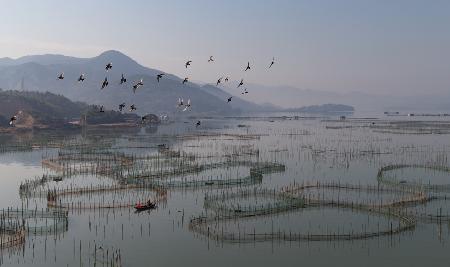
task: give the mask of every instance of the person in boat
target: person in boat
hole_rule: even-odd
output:
[[[151,209],[156,207],[156,203],[155,205],[151,200],[149,200],[143,205],[139,202],[140,203],[136,204],[135,208],[138,210]]]
[[[149,207],[153,207],[151,208],[156,207],[155,203],[151,201],[151,200],[150,198],[147,202],[147,205],[145,206]]]

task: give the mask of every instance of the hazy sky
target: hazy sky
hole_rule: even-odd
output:
[[[121,51],[137,60],[141,64],[195,80],[211,82],[223,75],[230,75],[235,81],[243,77],[247,81],[270,85],[291,85],[299,88],[319,90],[411,93],[420,92],[442,92],[450,90],[450,1],[378,0],[369,1],[361,0],[347,1],[343,0],[279,1],[248,0],[160,1],[118,1],[110,0],[98,1],[0,0],[0,57],[18,57],[31,54],[54,53],[85,57],[95,56],[105,50],[112,49]],[[249,74],[242,71],[248,60],[252,63],[253,69]],[[193,60],[192,68],[187,72],[183,63],[189,59]],[[271,71],[266,70],[274,55],[277,62]],[[215,55],[215,64],[207,64],[208,55]]]

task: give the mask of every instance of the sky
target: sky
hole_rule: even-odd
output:
[[[0,57],[10,57],[15,58],[26,55],[51,53],[82,57],[92,57],[111,49],[121,51],[145,66],[158,69],[197,81],[212,82],[221,76],[229,76],[234,80],[244,79],[249,82],[267,85],[286,85],[304,89],[343,92],[393,93],[397,94],[442,93],[450,91],[450,1],[444,0],[313,0],[309,1],[295,0],[177,0],[151,1],[83,0],[79,1],[23,0],[0,0]],[[242,72],[249,60],[252,66],[251,72]],[[183,63],[192,59],[192,68],[186,70]],[[276,62],[273,69],[267,70],[273,56]],[[206,63],[211,54],[216,59],[213,64]]]

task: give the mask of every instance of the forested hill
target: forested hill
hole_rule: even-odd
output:
[[[86,114],[88,114],[92,117],[96,117],[96,121],[105,123],[124,122],[129,119],[136,119],[137,121],[138,116],[133,114],[124,114],[114,111],[108,111],[100,114],[97,107],[88,105],[80,102],[74,102],[63,96],[47,92],[11,91],[0,90],[0,127],[8,127],[10,118],[17,114],[17,126],[26,128],[39,127],[62,127],[72,121],[76,121]],[[98,117],[107,119],[103,121]]]

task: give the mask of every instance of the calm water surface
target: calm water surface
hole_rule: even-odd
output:
[[[188,227],[190,219],[204,213],[203,202],[205,194],[221,193],[225,190],[236,191],[242,188],[227,188],[169,189],[167,202],[154,210],[137,214],[131,208],[94,210],[70,210],[67,229],[58,234],[29,235],[24,245],[13,249],[2,249],[2,266],[95,266],[106,266],[106,252],[120,251],[122,266],[352,266],[447,266],[450,261],[450,226],[446,223],[419,222],[414,230],[395,235],[352,241],[291,242],[277,241],[246,243],[229,243],[211,239],[191,232]],[[310,181],[334,182],[376,186],[378,169],[389,164],[434,164],[449,165],[447,159],[450,149],[450,137],[445,134],[398,134],[377,132],[369,127],[373,122],[353,123],[350,119],[338,122],[336,115],[329,118],[301,118],[297,119],[269,118],[246,118],[204,119],[200,128],[196,128],[191,121],[162,125],[157,128],[111,135],[111,131],[87,132],[71,136],[61,135],[60,139],[92,140],[96,138],[111,141],[110,151],[119,151],[131,155],[157,155],[157,144],[166,143],[171,149],[195,154],[198,164],[223,161],[244,147],[249,151],[258,152],[241,155],[242,160],[276,162],[286,165],[285,171],[264,175],[262,182],[247,187],[278,189],[289,184]],[[368,219],[372,228],[389,225],[388,218],[343,210],[328,209],[305,210],[229,223],[227,230],[231,231],[244,227],[262,232],[271,231],[272,226],[284,231],[358,231]],[[27,207],[40,210],[46,207],[46,200],[37,198],[20,199],[18,186],[26,180],[52,172],[42,166],[42,159],[58,154],[58,148],[41,147],[31,151],[0,153],[0,205],[2,209]],[[175,181],[198,178],[205,180],[220,177],[230,179],[248,176],[248,165],[204,171],[194,175],[182,175],[170,178]],[[404,169],[392,173],[394,177],[439,184],[450,184],[450,174],[443,172]],[[50,182],[48,188],[115,184],[112,179],[80,174],[60,182]],[[450,202],[441,200],[421,210],[432,213],[439,209],[450,210]],[[199,136],[200,133],[221,133],[221,136]],[[255,138],[235,138],[233,134],[244,134]],[[188,134],[198,136],[179,138],[173,137]],[[96,195],[95,201],[109,198]],[[26,136],[26,140],[34,140],[37,136]],[[387,121],[400,118],[381,118]],[[95,251],[95,247],[104,249]]]

